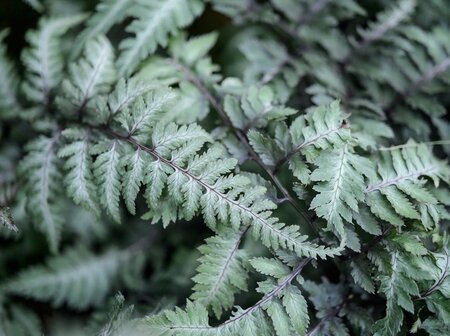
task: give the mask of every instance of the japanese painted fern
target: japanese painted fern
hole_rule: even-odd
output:
[[[448,100],[449,74],[448,21],[450,14],[444,0],[435,0],[426,5],[414,0],[400,0],[394,3],[372,1],[210,0],[96,0],[92,14],[82,1],[27,1],[28,5],[42,16],[25,36],[25,46],[15,44],[17,23],[0,28],[0,240],[0,335],[56,335],[67,332],[66,321],[85,334],[110,335],[236,336],[241,335],[442,335],[450,324],[450,287],[449,222],[450,190]]]

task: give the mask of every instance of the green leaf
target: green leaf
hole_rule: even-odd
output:
[[[173,100],[174,100],[175,96],[171,91],[162,89],[163,90],[153,90],[141,97],[136,98],[132,105],[131,103],[130,109],[123,110],[116,120],[123,126],[129,136],[134,136],[141,141],[143,139],[139,137],[139,133],[149,133],[156,122],[160,120],[160,115],[163,111],[167,110]]]
[[[75,44],[77,46],[76,49],[75,55],[79,54],[82,47],[84,47],[85,43],[99,34],[106,34],[112,26],[124,20],[128,13],[129,7],[133,4],[134,0],[101,0],[96,7],[96,12],[87,20],[85,29],[79,36]]]
[[[376,322],[373,328],[374,335],[380,336],[384,335],[389,336],[393,336],[397,335],[403,323],[404,316],[401,308],[393,303],[387,305],[386,316],[382,319]]]
[[[404,249],[408,252],[413,254],[416,255],[424,255],[428,253],[428,251],[423,244],[423,243],[418,240],[418,238],[410,234],[406,233],[402,233],[401,235],[397,235],[391,239],[397,243]]]
[[[219,319],[223,311],[232,308],[234,301],[234,297],[236,293],[247,290],[247,271],[245,267],[245,263],[246,255],[245,251],[239,248],[244,232],[225,234],[211,237],[206,240],[206,244],[202,245],[199,249],[203,256],[199,259],[200,265],[197,269],[198,273],[193,279],[195,284],[191,298],[201,303],[207,308],[211,308]]]
[[[296,110],[280,105],[275,99],[273,91],[267,86],[259,88],[252,86],[242,95],[240,103],[236,97],[230,95],[225,97],[224,105],[224,109],[234,126],[239,129],[246,130],[264,127],[271,121],[284,119],[289,116],[296,113]]]
[[[378,217],[394,225],[402,225],[401,217],[394,214],[388,205],[388,202],[398,215],[407,218],[416,219],[420,219],[421,217],[413,202],[425,203],[429,205],[436,204],[437,200],[430,192],[426,186],[422,177],[429,177],[437,186],[440,180],[447,181],[450,175],[450,171],[446,165],[434,156],[427,146],[410,141],[406,145],[399,148],[394,148],[383,155],[379,163],[378,170],[379,177],[372,176],[370,185],[366,190],[366,200],[373,213]],[[385,195],[386,199],[381,194]]]
[[[95,178],[98,182],[100,188],[99,193],[101,202],[115,221],[120,223],[120,210],[119,206],[121,186],[121,178],[123,174],[123,168],[121,164],[121,160],[120,143],[116,140],[111,141],[106,141],[94,146],[91,151],[92,154],[98,154],[93,166]]]
[[[184,27],[188,25],[198,16],[203,12],[204,6],[203,2],[198,0],[169,0],[161,2],[157,0],[152,0],[148,1],[138,1],[129,9],[129,13],[136,18],[127,28],[127,31],[136,36],[123,40],[120,45],[121,53],[118,62],[120,74],[129,74],[133,72],[140,61],[154,52],[159,45],[163,46],[167,45],[169,35],[174,34],[178,28]]]
[[[133,311],[134,306],[125,306],[125,299],[121,293],[118,293],[114,298],[114,302],[111,309],[107,323],[103,327],[97,334],[99,336],[118,336],[122,335],[126,333],[131,333],[133,330],[130,322]]]
[[[208,335],[209,324],[208,323],[208,313],[205,307],[198,302],[193,302],[187,301],[186,312],[178,308],[174,311],[168,311],[164,312],[159,315],[147,317],[145,320],[145,325],[144,330],[151,335],[171,336],[180,335],[192,335],[196,333],[199,335]]]
[[[250,262],[253,268],[254,268],[260,273],[266,275],[271,276],[275,278],[280,279],[288,275],[290,272],[289,268],[280,261],[276,259],[270,258],[258,257],[260,258],[253,258]]]
[[[135,201],[139,192],[140,188],[145,176],[144,171],[145,166],[149,164],[149,158],[147,154],[139,148],[133,153],[125,156],[123,156],[121,165],[125,168],[123,175],[122,185],[123,195],[128,211],[135,216],[136,212]]]
[[[142,97],[150,91],[156,89],[157,85],[153,82],[147,82],[135,77],[133,77],[126,80],[121,78],[117,83],[112,93],[111,93],[106,97],[102,96],[97,99],[97,105],[101,114],[100,118],[101,122],[106,123],[110,122],[116,115],[122,111],[127,109],[137,98]]]
[[[93,255],[84,248],[80,247],[69,250],[58,256],[49,259],[46,266],[36,266],[23,271],[4,285],[3,289],[8,292],[46,302],[50,301],[55,306],[66,304],[70,307],[77,309],[84,309],[90,306],[102,304],[107,295],[115,283],[122,265],[130,260],[131,254],[126,251],[110,251],[98,256]]]
[[[61,38],[68,30],[81,22],[85,17],[83,14],[53,19],[40,19],[37,30],[28,32],[26,38],[30,46],[22,55],[22,60],[25,65],[27,70],[26,79],[22,87],[25,94],[30,101],[40,104],[48,104],[51,93],[60,83],[63,77],[64,64]]]
[[[414,11],[416,4],[416,0],[399,0],[395,5],[388,9],[382,12],[377,15],[377,21],[370,23],[369,24],[367,29],[359,29],[358,32],[363,40],[361,43],[364,46],[375,41],[380,39],[384,37],[386,33],[395,28],[403,21],[410,17]]]
[[[114,52],[110,43],[106,37],[99,35],[94,39],[89,41],[86,45],[84,55],[78,62],[69,66],[69,79],[63,80],[63,86],[64,98],[59,100],[61,107],[78,112],[82,111],[96,95],[108,92],[112,83],[116,78],[116,72],[114,64]]]
[[[15,224],[12,216],[10,208],[6,207],[0,207],[0,224],[4,226],[9,230],[17,232],[19,230],[18,229]]]
[[[0,111],[2,116],[12,112],[18,109],[19,105],[17,97],[18,80],[18,76],[14,67],[11,61],[7,57],[6,48],[4,44],[4,39],[8,34],[9,30],[1,30],[0,33]]]
[[[292,324],[295,331],[301,335],[305,334],[309,324],[309,319],[307,303],[301,292],[297,287],[293,286],[288,286],[285,290],[282,300],[283,305],[290,319],[290,323]]]
[[[181,60],[184,64],[191,65],[203,58],[207,56],[216,43],[218,38],[218,32],[212,32],[210,33],[201,35],[190,38],[187,42],[182,39],[182,43],[176,43],[177,41],[170,46],[171,51],[176,58]]]
[[[351,262],[351,274],[356,284],[360,286],[365,290],[370,293],[375,293],[375,285],[371,275],[369,266],[367,262],[363,259],[359,259]]]
[[[289,327],[289,316],[287,315],[279,301],[275,300],[275,301],[270,302],[266,310],[271,319],[277,336],[289,336],[290,332]]]
[[[97,201],[98,197],[92,171],[92,159],[90,153],[90,133],[82,130],[73,128],[64,130],[62,134],[70,143],[60,149],[57,156],[66,159],[64,166],[67,172],[65,179],[68,195],[73,198],[74,202],[99,215],[100,211]]]
[[[393,186],[390,187],[384,188],[380,191],[384,194],[397,213],[402,216],[408,218],[417,219],[421,217],[415,208],[403,194]]]
[[[28,206],[31,212],[35,216],[34,221],[45,235],[49,243],[51,252],[56,252],[59,246],[61,230],[64,222],[61,210],[61,204],[57,201],[61,199],[61,191],[62,175],[60,167],[60,163],[56,155],[57,145],[60,140],[60,133],[56,133],[52,138],[42,136],[27,144],[26,149],[28,153],[21,162],[20,167],[20,174],[24,177],[29,195],[28,200]]]
[[[366,196],[367,205],[368,204],[372,213],[379,218],[391,224],[399,227],[404,225],[403,219],[396,214],[394,210],[389,203],[380,194],[376,193],[371,193]]]
[[[352,224],[353,216],[352,212],[358,212],[358,203],[364,200],[365,182],[364,175],[369,176],[372,168],[370,161],[360,156],[350,153],[348,147],[344,146],[342,149],[329,152],[324,152],[316,161],[318,167],[311,175],[311,180],[321,182],[313,187],[318,193],[312,201],[310,208],[315,210],[318,216],[326,219],[329,228],[335,228],[338,233],[342,236],[344,235],[344,220]]]
[[[328,148],[339,148],[350,139],[350,132],[345,123],[345,116],[341,109],[338,101],[335,101],[328,105],[319,107],[308,113],[295,119],[289,129],[291,136],[293,149],[288,156],[291,157],[300,152],[306,156],[307,161],[312,161],[317,155],[316,149],[324,150]]]

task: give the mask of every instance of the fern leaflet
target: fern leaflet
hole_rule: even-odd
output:
[[[135,34],[135,37],[129,38],[123,41],[120,46],[122,52],[118,61],[120,74],[128,74],[132,73],[140,61],[155,51],[158,45],[166,46],[169,34],[174,34],[178,28],[184,27],[192,22],[194,18],[202,13],[205,4],[199,0],[169,0],[165,1],[151,0],[136,0],[136,4],[129,9],[130,14],[136,18],[127,28],[128,32]]]

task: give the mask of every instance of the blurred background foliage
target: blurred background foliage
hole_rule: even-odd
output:
[[[186,297],[190,296],[192,285],[191,277],[195,274],[199,253],[196,249],[211,233],[200,218],[187,222],[180,222],[165,229],[160,225],[152,225],[147,221],[123,212],[124,219],[122,225],[115,224],[108,218],[97,218],[68,201],[64,211],[68,229],[63,234],[62,252],[70,246],[81,246],[99,255],[111,249],[126,250],[138,244],[143,244],[142,253],[129,260],[127,267],[119,270],[111,291],[105,294],[111,303],[105,306],[99,302],[100,309],[93,307],[78,309],[69,305],[56,305],[19,297],[15,298],[14,307],[4,304],[3,314],[10,316],[18,306],[25,310],[37,312],[40,322],[33,320],[37,324],[42,323],[47,335],[85,335],[99,329],[108,319],[107,313],[114,304],[114,295],[120,291],[125,298],[127,305],[134,305],[134,312],[136,316],[150,313],[175,304],[183,304]],[[50,256],[45,239],[30,223],[23,202],[24,198],[18,197],[19,202],[12,206],[13,216],[20,229],[18,233],[7,232],[4,227],[0,227],[0,282],[5,279],[32,265],[44,265]],[[218,46],[228,46],[214,49],[213,60],[221,66],[225,75],[235,75],[243,65],[228,62],[244,34],[253,34],[259,27],[249,25],[239,34],[234,33],[241,28],[237,25],[224,28],[230,22],[229,18],[208,8],[202,16],[189,29],[189,33],[196,35],[222,29],[220,38],[228,42],[219,41]],[[36,26],[41,14],[30,6],[34,1],[3,0],[0,5],[0,29],[9,28],[9,34],[6,39],[9,56],[19,64],[20,55],[25,45],[25,33]],[[50,15],[59,15],[89,12],[95,8],[97,0],[46,0]],[[11,162],[17,162],[20,155],[14,145],[8,145],[3,140],[9,136],[4,136],[0,148],[0,158],[8,157],[13,159],[0,162],[1,171],[10,171],[14,176],[16,168]],[[317,280],[323,275],[331,281],[339,281],[340,272],[334,265],[323,269],[309,269],[304,278]],[[362,2],[369,16],[360,18],[365,21],[374,19],[375,15],[371,15],[391,2],[390,0],[368,0]],[[15,129],[14,139],[18,140],[17,145],[21,145],[29,139],[28,129]],[[282,219],[296,217],[291,207],[282,205],[277,214]],[[339,29],[352,31],[361,24],[355,19],[348,22],[341,20]],[[244,306],[255,301],[254,291],[248,291],[252,294],[240,295],[237,304]],[[123,27],[129,23],[124,21],[121,26],[114,28],[108,36],[113,40],[122,38]],[[257,255],[264,254],[250,239],[244,243]],[[3,124],[1,133],[8,135],[11,130],[7,124]],[[253,278],[249,288],[255,288],[258,278]],[[295,102],[302,106],[310,106],[309,102]],[[249,163],[244,167],[251,171],[254,167]],[[307,85],[301,82],[299,90],[304,90]],[[422,18],[428,24],[432,21]],[[3,299],[0,293],[0,306]],[[21,190],[12,191],[20,194]],[[2,187],[7,188],[6,182]]]

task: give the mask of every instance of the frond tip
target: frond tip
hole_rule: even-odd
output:
[[[110,251],[98,256],[93,255],[83,247],[68,250],[61,255],[51,258],[45,266],[34,267],[24,271],[15,278],[6,283],[2,288],[6,292],[33,298],[40,301],[49,301],[56,306],[64,304],[77,309],[81,309],[102,303],[118,277],[121,266],[127,262],[132,255],[129,251]]]
[[[138,0],[129,10],[130,14],[136,19],[126,28],[128,32],[136,35],[121,42],[120,48],[122,51],[118,61],[120,74],[128,74],[132,73],[140,61],[155,51],[158,45],[167,46],[169,34],[174,34],[178,29],[188,25],[199,15],[203,12],[204,4],[202,0],[168,0],[164,1],[154,0]]]
[[[62,180],[61,166],[56,154],[58,142],[60,141],[60,133],[56,132],[52,138],[42,136],[29,143],[26,147],[28,153],[22,161],[18,171],[25,181],[25,186],[29,193],[28,204],[30,210],[35,216],[34,220],[40,229],[46,236],[50,246],[51,251],[56,252],[58,248],[60,240],[60,236],[63,223],[63,217],[61,211],[61,204],[57,201],[61,196],[60,184]]]
[[[193,289],[194,292],[191,298],[198,301],[208,308],[211,307],[217,317],[221,316],[223,310],[230,309],[234,303],[234,295],[238,292],[247,290],[247,272],[245,263],[246,255],[245,251],[239,248],[242,238],[246,231],[244,228],[241,232],[211,237],[206,240],[206,244],[202,245],[199,249],[203,256],[199,259],[200,265],[197,270],[198,274],[192,279],[196,283]]]

